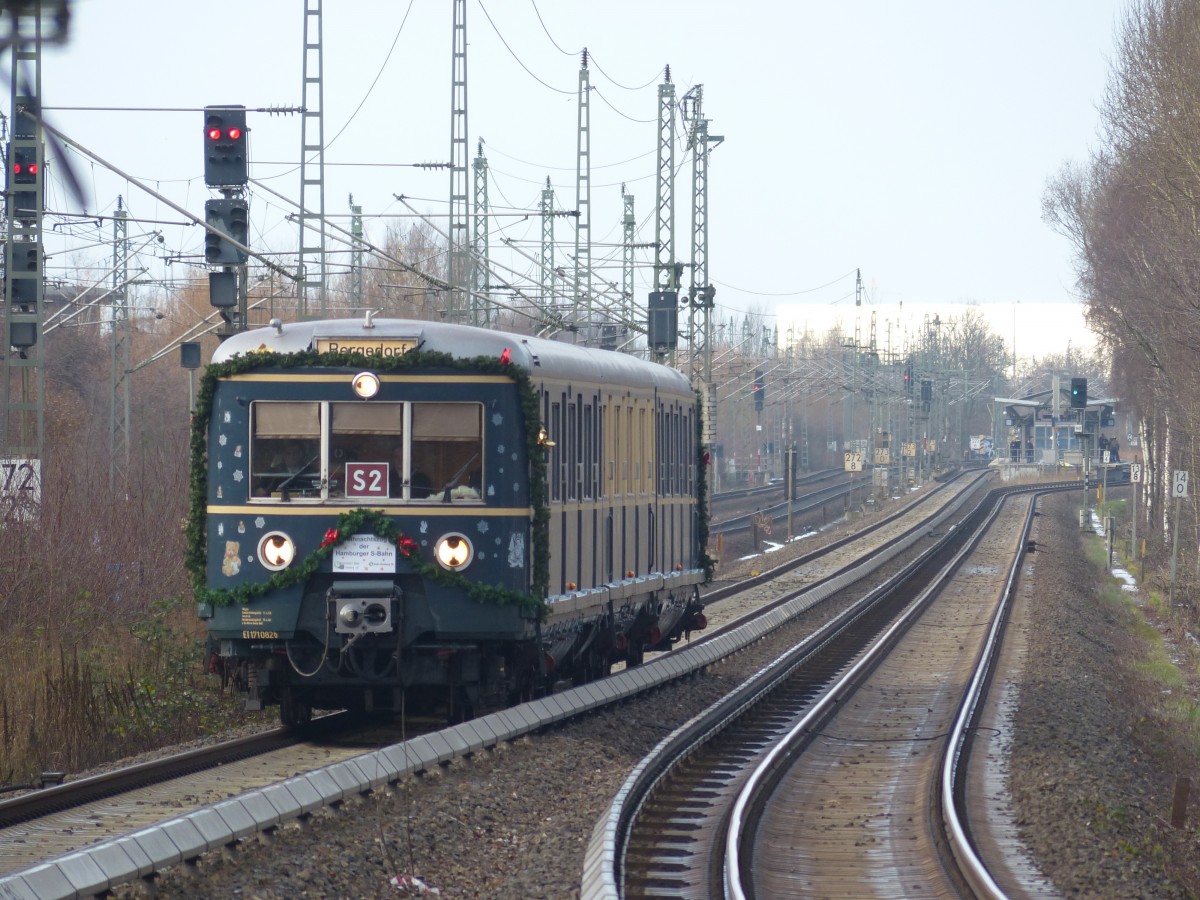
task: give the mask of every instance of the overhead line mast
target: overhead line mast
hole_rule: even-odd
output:
[[[466,0],[454,0],[454,14],[452,48],[452,85],[450,210],[449,211],[447,280],[451,286],[446,311],[448,321],[460,321],[464,312],[464,301],[468,288],[468,276],[470,199],[468,184],[468,147],[466,25]]]
[[[557,304],[554,235],[554,192],[548,175],[545,186],[542,191],[540,204],[541,222],[540,288],[541,308],[543,314],[556,310]]]
[[[298,280],[296,284],[300,317],[311,315],[314,302],[320,317],[327,312],[325,234],[323,97],[322,0],[305,0],[301,127],[301,140]],[[313,164],[317,168],[315,177],[308,173]]]
[[[700,390],[705,408],[702,442],[706,447],[715,444],[716,396],[712,383],[713,316],[715,291],[708,274],[708,157],[710,144],[714,147],[724,139],[720,136],[710,136],[708,132],[709,120],[703,117],[703,85],[697,84],[681,98],[685,120],[689,125],[688,145],[693,158],[692,199],[692,285],[687,300],[690,315],[689,334],[689,356],[690,374]]]
[[[490,327],[493,309],[489,295],[490,267],[489,238],[488,162],[483,150],[483,143],[481,139],[478,144],[478,152],[474,162],[474,214],[473,251],[471,255],[471,268],[470,321],[475,326]]]
[[[127,212],[122,206],[122,198],[118,196],[117,207],[113,220],[113,233],[110,407],[110,460],[109,483],[110,490],[122,489],[128,480],[130,447],[130,359],[131,325],[129,284],[129,243],[127,233]]]
[[[590,209],[590,90],[588,60],[588,51],[584,47],[579,75],[577,104],[578,108],[576,187],[575,274],[575,308],[572,316],[577,342],[582,331],[585,344],[592,340],[592,287]]]

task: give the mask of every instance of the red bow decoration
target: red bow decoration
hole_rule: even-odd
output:
[[[327,530],[319,546],[322,549],[334,544],[338,539],[338,530],[332,528]]]
[[[397,538],[397,544],[400,551],[405,557],[411,557],[413,553],[417,551],[417,544],[415,540],[405,535],[402,535]]]
[[[511,364],[511,348],[505,348],[502,352],[499,359],[500,363],[506,365]]]

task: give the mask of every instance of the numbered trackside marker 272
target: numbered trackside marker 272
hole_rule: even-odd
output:
[[[2,458],[0,462],[0,520],[8,518],[13,515],[19,520],[35,515],[40,506],[41,490],[41,460],[34,458]]]

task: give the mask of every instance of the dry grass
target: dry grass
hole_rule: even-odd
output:
[[[217,680],[203,676],[202,628],[195,616],[182,564],[187,420],[181,414],[173,424],[160,415],[146,424],[160,432],[135,450],[129,469],[136,477],[110,488],[108,464],[96,465],[89,447],[107,444],[106,435],[88,435],[81,425],[73,441],[58,441],[43,460],[43,493],[40,514],[35,521],[0,524],[0,739],[0,786],[25,783],[42,770],[71,772],[209,732],[230,716],[218,693]]]

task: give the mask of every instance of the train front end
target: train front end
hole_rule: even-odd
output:
[[[277,704],[285,724],[302,724],[315,708],[443,710],[453,717],[469,717],[477,706],[511,702],[524,677],[538,666],[523,648],[534,647],[542,606],[533,562],[529,430],[520,374],[503,348],[482,345],[442,352],[417,323],[340,321],[291,325],[245,333],[225,341],[204,380],[193,443],[192,551],[200,614],[209,628],[209,667],[233,680],[251,709]]]

